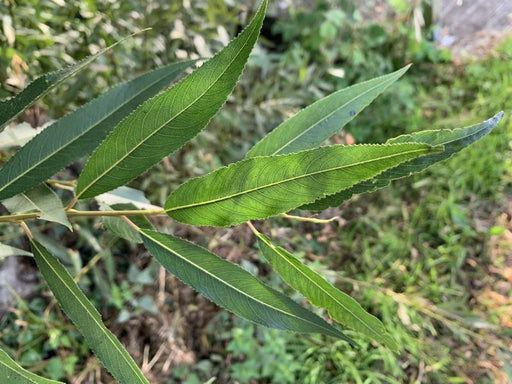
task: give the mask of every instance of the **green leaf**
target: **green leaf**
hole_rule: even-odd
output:
[[[10,256],[32,256],[32,254],[31,253],[21,249],[4,244],[0,243],[0,260]]]
[[[142,229],[144,245],[148,250],[168,271],[215,303],[239,316],[254,322],[268,327],[298,332],[321,333],[352,342],[348,337],[316,315],[302,307],[281,293],[265,285],[249,273],[238,266],[222,259],[211,253],[206,249],[182,239],[150,230]]]
[[[110,192],[99,195],[94,198],[97,202],[109,205],[120,204],[133,204],[136,208],[133,209],[156,210],[161,210],[162,208],[158,206],[153,205],[146,197],[142,191],[137,189],[123,186],[116,189]]]
[[[317,147],[342,128],[353,119],[376,98],[405,73],[409,69],[409,65],[398,71],[354,85],[336,92],[312,104],[284,122],[277,127],[260,141],[247,153],[246,158],[250,157],[292,153]]]
[[[166,92],[144,103],[131,115],[120,123],[95,152],[91,157],[78,180],[77,197],[82,199],[92,197],[125,184],[183,145],[203,129],[225,102],[238,80],[247,61],[249,55],[258,37],[268,0],[264,0],[253,20],[244,31],[218,54]]]
[[[2,379],[2,383],[11,384],[64,384],[64,383],[57,381],[46,379],[42,377],[36,375],[26,370],[19,365],[13,360],[10,357],[6,352],[0,349],[0,376]]]
[[[4,131],[0,133],[0,150],[4,151],[13,147],[21,147],[26,144],[26,143],[45,128],[41,127],[34,129],[28,122],[24,122],[14,126],[9,126],[4,129]]]
[[[49,126],[20,149],[5,165],[0,171],[0,200],[22,192],[39,184],[79,158],[93,151],[105,138],[113,128],[117,124],[143,102],[156,94],[171,82],[188,67],[194,62],[186,61],[165,66],[114,87],[95,99]]]
[[[386,331],[383,324],[374,316],[365,311],[355,300],[329,283],[326,279],[305,265],[283,248],[274,246],[268,238],[261,233],[257,233],[259,240],[259,246],[264,256],[273,268],[280,276],[284,282],[307,298],[313,304],[327,310],[331,318],[344,325],[362,333],[371,338],[387,346],[394,351],[398,353],[398,346],[391,336]]]
[[[79,62],[57,71],[48,73],[36,79],[32,82],[17,95],[9,99],[0,101],[0,132],[4,130],[5,125],[40,98],[49,92],[53,88],[83,69],[97,58],[120,43],[133,35],[122,39]]]
[[[100,315],[74,281],[72,277],[57,259],[52,255],[37,241],[31,239],[31,245],[37,265],[44,278],[60,305],[82,334],[88,345],[111,374],[122,384],[149,383],[130,356],[119,341],[102,323]]]
[[[26,192],[2,201],[2,204],[13,214],[20,214],[32,212],[40,212],[39,219],[58,223],[68,227],[71,231],[72,228],[60,199],[54,191],[45,184],[42,184]]]
[[[337,192],[376,175],[405,161],[441,150],[424,144],[396,144],[394,145],[372,145],[336,146],[324,147],[292,154],[264,157],[257,157],[241,161],[219,169],[205,176],[192,179],[178,187],[167,199],[165,209],[168,215],[177,220],[188,224],[199,225],[224,226],[233,225],[253,219],[262,219],[288,211],[307,203]]]
[[[131,242],[142,243],[142,238],[138,231],[137,231],[124,220],[118,217],[103,216],[103,222],[107,230],[122,238]],[[130,220],[136,224],[139,227],[147,229],[153,229],[152,225],[144,215],[130,217]],[[103,204],[101,206],[102,210],[136,210],[138,207],[133,204],[117,204],[110,206]]]
[[[301,209],[316,211],[324,210],[330,207],[337,207],[354,195],[364,193],[371,192],[386,186],[393,180],[409,176],[414,173],[419,172],[438,162],[448,159],[454,154],[478,140],[493,130],[503,116],[503,111],[493,117],[479,124],[468,127],[449,130],[428,130],[400,136],[388,140],[386,144],[409,143],[423,143],[434,146],[443,145],[445,149],[443,152],[428,155],[402,164],[379,175],[373,179],[362,182],[355,185],[338,193],[317,201],[313,203],[302,206]]]

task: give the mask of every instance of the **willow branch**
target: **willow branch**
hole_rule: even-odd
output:
[[[339,218],[336,216],[332,218],[328,219],[319,219],[310,217],[306,217],[291,215],[285,213],[278,215],[280,216],[287,219],[304,222],[309,222],[313,223],[324,224],[329,223],[337,219]]]
[[[145,210],[127,210],[105,211],[83,211],[72,209],[68,209],[66,213],[68,217],[98,217],[109,216],[113,217],[128,216],[153,215],[165,215],[165,209]],[[0,216],[0,222],[18,222],[26,220],[35,219],[39,217],[41,213],[36,211],[35,213],[17,214],[14,215]]]

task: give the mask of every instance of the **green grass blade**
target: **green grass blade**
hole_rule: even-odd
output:
[[[4,127],[20,113],[33,104],[37,100],[49,92],[53,88],[83,69],[100,56],[120,43],[133,35],[131,35],[118,41],[81,61],[60,70],[48,73],[39,77],[32,82],[17,95],[8,99],[0,101],[0,132],[3,131]]]
[[[354,195],[371,192],[386,186],[393,180],[409,176],[425,169],[436,163],[447,159],[492,131],[502,118],[504,112],[500,112],[493,117],[479,124],[467,127],[450,130],[428,130],[399,136],[388,140],[386,144],[408,143],[425,143],[431,145],[443,145],[445,149],[443,152],[433,154],[404,163],[379,175],[373,179],[362,182],[355,185],[338,193],[317,201],[313,203],[302,206],[301,209],[316,211],[324,210],[330,207],[337,207]]]
[[[241,161],[219,169],[205,176],[192,179],[178,187],[168,198],[165,204],[165,209],[168,215],[181,222],[196,225],[228,226],[254,219],[262,219],[288,211],[307,203],[340,191],[364,180],[373,178],[380,173],[401,163],[440,150],[425,144],[408,144],[378,145],[337,146],[324,147],[292,154],[253,158]]]
[[[116,337],[102,323],[100,315],[74,281],[72,277],[56,258],[52,255],[37,241],[31,239],[31,245],[35,260],[41,273],[60,305],[82,334],[88,345],[111,374],[122,384],[149,383],[133,360]]]
[[[353,119],[365,108],[409,69],[409,65],[397,71],[354,85],[336,92],[312,104],[278,126],[260,141],[247,153],[246,158],[291,153],[318,147],[326,140],[337,132]]]
[[[39,184],[79,158],[92,152],[105,138],[113,128],[117,124],[143,102],[160,91],[191,65],[193,60],[180,63],[174,63],[144,74],[110,89],[99,97],[95,99],[49,126],[20,149],[5,165],[0,171],[0,200],[22,192]]]
[[[71,225],[66,214],[61,200],[53,190],[45,184],[42,184],[26,192],[12,197],[3,201],[2,204],[13,214],[20,214],[32,212],[40,212],[39,219],[58,223],[72,229]]]
[[[281,293],[265,285],[249,273],[238,266],[222,259],[203,248],[185,240],[151,230],[141,229],[144,245],[148,250],[168,271],[215,303],[239,316],[259,324],[273,328],[299,332],[314,333],[321,333],[351,342],[344,334],[316,315],[302,307]]]
[[[91,157],[78,180],[77,197],[82,199],[95,196],[125,184],[183,145],[203,129],[225,102],[236,84],[245,66],[250,53],[258,37],[268,0],[264,0],[254,18],[244,31],[214,57],[207,61],[202,66],[164,93],[144,103],[131,115],[118,125]]]
[[[344,325],[362,333],[374,340],[378,341],[394,351],[398,352],[398,346],[392,337],[388,334],[380,320],[367,312],[352,298],[332,285],[323,277],[302,263],[291,254],[281,247],[274,246],[268,238],[260,233],[258,233],[260,249],[266,259],[286,284],[299,292],[313,304],[327,310],[332,319]]]
[[[20,366],[13,360],[9,356],[6,352],[0,349],[0,374],[1,382],[7,384],[63,384],[62,382],[46,379],[36,375],[24,369]]]

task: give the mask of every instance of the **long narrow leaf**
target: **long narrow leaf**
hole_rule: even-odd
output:
[[[384,187],[389,184],[392,180],[402,178],[421,171],[438,162],[445,160],[449,158],[459,151],[473,143],[492,131],[502,118],[504,112],[500,112],[493,117],[479,124],[468,127],[449,130],[428,130],[400,136],[388,140],[386,144],[407,143],[425,143],[431,145],[443,145],[445,149],[443,152],[432,154],[404,163],[377,176],[376,178],[359,183],[338,193],[317,201],[311,204],[304,205],[301,209],[316,211],[323,210],[330,207],[337,207],[354,195],[364,193],[371,192]]]
[[[311,303],[328,311],[331,318],[344,325],[362,333],[375,340],[387,346],[394,351],[398,351],[398,346],[392,337],[388,334],[380,320],[367,312],[352,298],[332,285],[320,275],[309,268],[282,247],[274,246],[268,238],[262,234],[258,233],[260,248],[264,256],[273,268],[280,276],[284,282],[307,298]]]
[[[166,213],[176,220],[195,225],[228,226],[254,219],[261,219],[282,213],[349,187],[364,180],[373,178],[380,173],[403,162],[441,150],[424,144],[396,144],[386,145],[330,146],[291,154],[265,157],[257,157],[241,161],[215,171],[205,176],[192,179],[178,187],[168,198],[165,205]]]
[[[74,281],[72,277],[56,258],[52,255],[37,241],[31,239],[31,245],[35,260],[43,276],[59,303],[81,333],[89,346],[112,375],[122,384],[149,383],[133,360],[116,337],[102,323],[100,315]]]
[[[53,88],[61,83],[65,80],[83,69],[97,58],[120,43],[133,35],[132,35],[118,41],[81,61],[60,70],[48,73],[39,77],[32,82],[17,95],[9,99],[0,101],[0,132],[4,129],[5,125],[13,119],[20,113],[31,105],[37,100],[49,92]]]
[[[254,18],[245,30],[218,54],[169,90],[143,104],[131,115],[119,124],[90,158],[78,181],[77,197],[82,199],[92,197],[125,184],[183,145],[203,129],[224,103],[236,84],[258,37],[268,0],[264,0]]]
[[[405,73],[409,69],[409,65],[397,71],[354,85],[336,92],[312,104],[284,122],[273,130],[259,142],[247,153],[246,158],[258,156],[263,156],[292,153],[317,147],[342,128],[353,119],[376,98]]]
[[[7,257],[12,256],[32,256],[32,254],[31,253],[21,249],[4,244],[0,243],[0,261]]]
[[[40,219],[59,223],[71,229],[71,225],[66,214],[61,200],[54,191],[45,184],[43,184],[26,192],[2,201],[2,203],[12,214],[20,214],[32,212],[36,212],[40,213],[39,218]]]
[[[188,67],[194,62],[192,61],[185,62],[171,64],[142,75],[132,80],[114,87],[82,107],[64,117],[42,131],[17,152],[5,165],[0,171],[0,200],[22,192],[39,184],[66,166],[93,151],[105,138],[111,129],[143,102],[156,94],[171,82]]]
[[[148,250],[168,271],[215,303],[239,316],[254,322],[268,327],[298,332],[321,333],[351,342],[344,334],[313,313],[305,309],[281,293],[265,285],[246,271],[236,265],[222,259],[211,253],[207,250],[185,240],[151,230],[141,229],[144,245]]]
[[[20,366],[13,360],[9,356],[6,352],[0,349],[0,374],[1,382],[7,384],[64,384],[64,383],[57,381],[46,379],[30,372],[24,369]]]

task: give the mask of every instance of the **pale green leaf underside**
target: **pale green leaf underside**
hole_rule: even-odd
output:
[[[65,80],[83,69],[94,60],[127,38],[125,38],[101,50],[97,53],[88,57],[81,61],[60,70],[46,74],[36,79],[32,82],[17,95],[8,99],[0,101],[0,132],[4,129],[5,125],[13,119],[20,113],[31,105],[37,100],[49,92],[53,88]]]
[[[19,365],[13,360],[9,356],[6,352],[0,349],[0,374],[1,382],[7,384],[63,384],[62,382],[46,379],[30,372],[26,370]]]
[[[405,73],[409,69],[409,65],[397,71],[354,85],[336,92],[312,104],[278,126],[253,147],[247,154],[245,158],[291,153],[318,147],[326,140],[337,132],[353,119],[376,98]]]
[[[0,243],[0,260],[10,256],[32,256],[32,254],[31,253],[21,249],[4,244]]]
[[[153,205],[145,196],[143,191],[133,188],[123,186],[109,192],[96,196],[95,199],[97,202],[102,203],[109,205],[120,204],[132,204],[136,207],[133,209],[152,210],[161,210],[162,208],[158,206]]]
[[[299,292],[313,304],[328,311],[331,318],[347,327],[354,329],[387,346],[394,351],[398,351],[398,346],[392,337],[388,334],[380,320],[367,312],[352,298],[332,285],[323,277],[302,263],[287,251],[281,247],[274,246],[266,236],[258,233],[260,249],[266,259],[286,284]]]
[[[317,211],[323,210],[332,207],[337,207],[354,195],[364,193],[371,192],[384,187],[393,180],[409,176],[414,173],[419,172],[438,162],[442,161],[449,158],[454,154],[478,140],[493,130],[503,116],[503,111],[493,117],[479,124],[468,127],[449,130],[428,130],[400,136],[388,140],[386,144],[407,143],[423,143],[434,146],[443,145],[445,150],[442,152],[432,154],[401,164],[397,167],[389,170],[370,180],[359,183],[350,188],[310,204],[304,205],[301,209]]]
[[[207,250],[185,240],[157,232],[143,229],[142,234],[145,247],[168,271],[215,303],[239,316],[259,324],[273,328],[298,332],[315,333],[320,333],[350,341],[343,333],[330,325],[321,318],[302,307],[281,293],[265,285],[249,273],[238,266],[222,259],[211,253]]]
[[[39,127],[35,129],[27,122],[23,122],[19,124],[12,126],[7,126],[0,134],[0,150],[4,151],[14,147],[20,147],[24,145],[36,135],[44,129],[43,127]]]
[[[55,192],[45,184],[42,184],[24,193],[23,193],[2,201],[2,204],[13,214],[20,214],[32,212],[40,212],[39,219],[59,223],[71,229],[72,228],[64,209],[62,202]]]
[[[241,161],[219,169],[205,176],[192,179],[178,187],[167,199],[165,209],[168,215],[181,222],[196,225],[225,226],[233,225],[254,219],[261,219],[283,213],[349,187],[363,180],[370,179],[389,168],[394,167],[403,162],[440,150],[424,144],[396,144],[385,145],[329,146],[292,154],[253,158]]]
[[[170,83],[188,67],[194,62],[188,61],[168,65],[145,74],[112,88],[82,107],[62,118],[48,127],[30,141],[11,158],[0,171],[0,200],[7,198],[37,185],[53,175],[61,169],[93,151],[102,141],[113,128],[117,124],[143,102],[156,94]]]
[[[32,240],[31,245],[38,267],[44,278],[60,305],[82,334],[88,345],[111,374],[122,384],[149,383],[133,360],[116,337],[102,323],[100,315],[74,281],[72,277],[56,258],[52,255],[38,242]]]
[[[82,199],[92,197],[125,184],[183,145],[203,129],[225,102],[238,80],[257,39],[265,13],[267,1],[265,0],[252,21],[244,31],[214,57],[163,94],[157,96],[142,105],[126,119],[122,121],[92,155],[78,180],[77,197]]]

